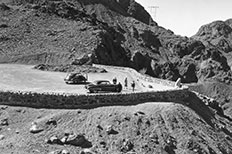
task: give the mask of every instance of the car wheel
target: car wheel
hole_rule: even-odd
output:
[[[116,92],[120,92],[120,89],[118,88],[116,88]]]
[[[91,89],[91,91],[90,89],[91,93],[97,93],[98,92],[97,89]]]

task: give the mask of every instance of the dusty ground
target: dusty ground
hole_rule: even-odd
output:
[[[92,153],[103,154],[122,154],[126,153],[137,154],[216,154],[228,154],[232,153],[232,119],[221,114],[219,115],[217,111],[205,105],[196,95],[192,94],[188,99],[178,102],[149,102],[134,106],[121,106],[101,107],[89,109],[64,110],[52,109],[39,109],[20,107],[0,106],[0,154],[47,154],[56,151],[66,150],[72,154],[79,154],[84,148],[88,148]],[[83,90],[83,85],[66,85],[63,80],[65,73],[50,72],[46,72],[33,69],[31,65],[16,65],[4,64],[0,66],[1,80],[0,84],[1,88],[6,88],[20,90],[31,90],[40,92],[44,91],[85,93]],[[149,90],[140,85],[139,81],[125,71],[109,68],[108,73],[94,74],[89,74],[90,81],[100,78],[111,79],[117,75],[119,81],[124,80],[126,75],[130,81],[135,79],[138,91]],[[55,136],[59,139],[63,139],[65,132],[71,132],[75,134],[82,134],[88,142],[88,147],[84,143],[79,145],[62,144],[58,143],[50,144],[47,140]],[[34,121],[42,131],[35,133],[31,133],[30,129]],[[161,90],[161,86],[156,85],[154,90]]]
[[[20,90],[24,91],[47,92],[58,92],[86,94],[87,92],[83,85],[68,85],[64,83],[64,79],[67,74],[68,73],[40,71],[35,69],[34,70],[32,65],[5,64],[0,64],[0,74],[2,74],[0,77],[0,85],[1,89],[8,90]],[[160,90],[165,90],[173,88],[165,86],[156,84],[151,84],[153,88],[148,88],[148,83],[143,83],[143,84],[134,77],[129,73],[125,71],[112,68],[113,69],[107,69],[108,73],[88,73],[88,79],[90,83],[95,80],[99,80],[104,79],[111,81],[115,77],[117,77],[118,81],[124,85],[124,80],[127,76],[129,87],[133,79],[136,83],[136,91]],[[127,89],[124,88],[123,92],[132,92],[131,88]]]
[[[14,153],[23,154],[29,154],[33,153],[44,154],[57,149],[66,149],[71,153],[79,153],[80,147],[67,145],[47,144],[44,140],[54,135],[62,135],[67,128],[76,133],[85,133],[85,136],[92,145],[91,149],[97,153],[106,153],[113,154],[124,153],[145,154],[149,153],[176,154],[231,154],[232,135],[231,118],[217,115],[216,111],[204,106],[199,99],[192,97],[187,100],[178,104],[172,102],[148,103],[135,106],[123,106],[105,107],[86,110],[56,110],[10,107],[1,106],[0,117],[0,154]],[[14,0],[14,2],[29,2],[24,6],[12,6],[8,8],[0,7],[1,36],[0,36],[2,52],[1,50],[0,62],[17,62],[35,64],[42,62],[56,64],[69,63],[85,54],[103,51],[96,59],[105,64],[115,64],[125,66],[125,61],[129,61],[133,56],[127,57],[129,51],[133,55],[134,51],[142,51],[152,56],[148,58],[137,53],[132,64],[141,65],[141,69],[151,65],[151,59],[158,63],[158,67],[150,72],[160,70],[159,77],[175,79],[180,76],[185,77],[186,82],[195,82],[199,63],[198,59],[205,58],[213,63],[206,66],[206,74],[200,74],[208,77],[213,74],[222,74],[229,71],[225,58],[217,48],[207,48],[200,42],[174,35],[172,31],[157,26],[150,28],[146,25],[125,16],[121,17],[118,13],[116,5],[109,3],[103,5],[87,4],[84,9],[94,11],[100,22],[106,22],[110,27],[102,25],[98,27],[88,16],[83,18],[83,12],[73,20],[64,1],[60,1],[60,7],[56,7],[49,13],[43,13],[37,9],[33,9],[29,3],[36,3],[41,1],[28,1]],[[1,68],[0,83],[1,88],[21,90],[32,90],[40,92],[52,91],[59,92],[70,92],[85,93],[80,85],[65,85],[63,81],[65,74],[33,71],[28,67],[12,67]],[[28,131],[33,121],[38,121],[38,125],[44,129],[39,133],[33,134]],[[106,127],[111,124],[117,133],[113,134],[106,134]],[[115,73],[106,75],[111,78],[119,74],[124,78],[125,72],[112,72]],[[51,119],[55,119],[56,125],[46,124]],[[175,60],[177,58],[178,63],[169,64],[169,58]],[[208,71],[212,65],[215,65],[214,71]],[[134,10],[135,8],[125,5],[127,9]],[[196,64],[192,64],[192,59],[196,59]],[[1,3],[11,0],[0,0]],[[153,87],[161,89],[158,85]],[[96,75],[89,78],[95,79]],[[142,17],[140,10],[138,14]],[[137,81],[138,91],[140,89]]]
[[[122,106],[102,107],[85,110],[78,109],[73,110],[38,109],[19,107],[0,106],[0,119],[7,119],[7,125],[0,125],[0,135],[5,136],[0,141],[0,154],[46,154],[52,151],[61,150],[66,150],[73,154],[78,154],[84,149],[79,146],[53,144],[49,144],[45,141],[53,136],[61,137],[66,132],[73,132],[77,134],[83,134],[91,145],[89,148],[93,153],[104,154],[124,154],[122,153],[144,154],[228,154],[232,153],[232,144],[231,140],[232,122],[228,119],[215,114],[215,111],[203,105],[199,99],[194,96],[190,99],[179,103],[166,102],[146,103],[134,106]],[[29,132],[32,122],[37,122],[39,127],[44,129],[40,132],[35,134]],[[114,133],[108,135],[107,130],[108,126],[112,126]],[[48,121],[55,121],[55,124],[48,124]]]
[[[118,1],[101,0],[96,3],[92,0],[68,0],[68,2],[61,0],[34,1],[28,0],[1,0],[4,4],[0,4],[0,62],[32,64],[41,64],[41,63],[54,65],[79,64],[77,65],[96,63],[120,66],[129,66],[141,70],[145,70],[150,75],[161,78],[175,81],[180,77],[182,81],[187,83],[196,82],[201,79],[210,78],[219,74],[222,79],[230,83],[229,69],[226,59],[216,47],[207,47],[200,41],[193,40],[193,39],[176,35],[171,31],[159,26],[154,22],[150,23],[150,17],[143,7],[130,0]],[[219,25],[220,29],[226,34],[225,28]],[[203,62],[204,68],[200,67]]]
[[[221,82],[205,82],[201,84],[195,84],[189,85],[189,87],[190,89],[198,92],[202,94],[210,97],[213,98],[219,102],[222,107],[223,110],[226,115],[231,117],[232,119],[232,86],[230,85],[225,84]]]

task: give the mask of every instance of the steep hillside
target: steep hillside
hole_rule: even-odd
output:
[[[60,0],[53,1],[53,0],[42,1],[36,0],[1,0],[0,11],[0,62],[16,63],[37,64],[43,63],[57,66],[71,64],[77,67],[84,64],[97,63],[111,65],[129,66],[153,76],[166,79],[175,80],[180,77],[183,82],[197,82],[214,77],[222,81],[227,77],[226,82],[230,83],[231,77],[230,68],[221,52],[215,47],[208,47],[201,42],[191,38],[183,37],[176,35],[171,31],[157,25],[150,17],[143,7],[133,0],[68,0],[64,1]]]
[[[102,107],[85,110],[69,110],[37,109],[18,107],[9,107],[1,106],[0,112],[1,118],[0,151],[5,154],[11,153],[36,154],[58,153],[63,150],[72,154],[79,154],[86,148],[93,154],[100,154],[104,153],[108,154],[133,153],[147,154],[151,153],[162,154],[192,154],[196,153],[201,154],[232,154],[231,143],[232,121],[227,117],[223,116],[220,112],[205,105],[196,95],[192,95],[189,99],[179,102],[157,102],[149,103],[133,106],[120,106]],[[34,124],[36,129],[31,129]]]
[[[191,38],[193,38],[200,41],[204,44],[206,48],[211,49],[215,49],[220,52],[220,54],[227,58],[222,61],[227,61],[228,64],[231,70],[232,62],[232,19],[229,19],[225,21],[215,21],[206,25],[203,25],[196,34]],[[231,116],[232,110],[232,95],[231,91],[232,87],[229,81],[231,77],[231,71],[228,71],[225,75],[225,73],[216,72],[211,68],[207,68],[211,70],[211,75],[222,76],[221,80],[208,80],[208,81],[198,85],[193,86],[192,89],[199,92],[214,98],[218,100],[222,106],[228,116]],[[218,57],[215,54],[215,58]]]
[[[66,150],[72,153],[78,153],[85,148],[91,149],[92,153],[107,153],[111,154],[127,153],[188,154],[228,154],[232,153],[232,122],[231,117],[232,110],[231,89],[232,74],[230,69],[232,64],[231,45],[231,19],[224,22],[218,21],[202,27],[196,35],[191,38],[183,37],[175,34],[171,31],[159,26],[156,22],[152,21],[149,15],[144,8],[133,0],[0,0],[0,63],[46,64],[41,66],[47,69],[68,70],[69,66],[73,71],[77,67],[94,63],[113,65],[128,66],[153,76],[166,79],[175,80],[180,77],[184,83],[199,82],[192,89],[218,99],[223,110],[216,103],[216,107],[210,107],[193,93],[186,101],[173,102],[147,103],[134,106],[115,106],[81,110],[35,109],[29,108],[0,106],[0,153],[40,153],[58,153],[62,150]]]
[[[213,46],[219,50],[227,58],[230,68],[232,64],[232,23],[232,19],[229,19],[225,21],[215,21],[209,24],[202,26],[199,30],[196,35],[195,35],[192,37],[203,42],[208,48],[209,45],[209,47]]]
[[[15,62],[32,63],[36,64],[37,63],[65,64],[69,63],[80,64],[90,62],[119,65],[130,65],[130,56],[131,52],[127,48],[129,43],[127,41],[124,29],[129,27],[123,24],[127,19],[130,24],[133,24],[133,20],[132,16],[136,18],[138,12],[142,15],[137,18],[141,19],[141,22],[148,23],[150,17],[141,6],[134,2],[130,3],[130,1],[123,1],[122,4],[115,1],[90,1],[16,1],[11,2],[12,5],[17,4],[16,8],[12,8],[8,10],[2,10],[2,25],[9,25],[2,29],[1,41],[3,45],[2,51],[6,54],[1,61],[6,62],[10,61]]]

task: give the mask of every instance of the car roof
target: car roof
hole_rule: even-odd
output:
[[[67,74],[80,74],[82,73],[74,72],[72,72],[70,73]]]
[[[74,75],[85,76],[81,73],[75,72],[70,72],[72,73],[68,73],[67,76]]]
[[[109,82],[111,81],[105,80],[95,80],[93,83],[105,82]]]

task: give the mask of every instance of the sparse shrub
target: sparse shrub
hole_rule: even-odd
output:
[[[4,35],[3,35],[1,36],[0,37],[0,42],[6,41],[10,39],[10,38]]]
[[[11,9],[10,8],[10,7],[5,4],[6,3],[1,3],[0,6],[0,10],[6,11]]]
[[[0,24],[0,28],[7,28],[9,26],[6,24]]]

